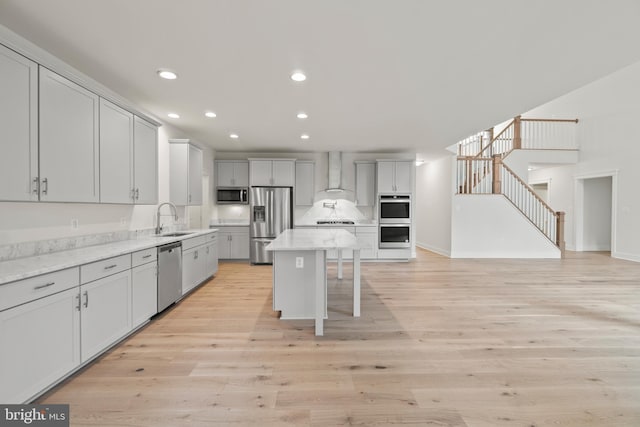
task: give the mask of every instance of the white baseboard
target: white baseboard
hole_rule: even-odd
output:
[[[450,250],[446,250],[423,243],[417,241],[416,246],[418,247],[438,254],[443,256],[450,257],[451,257],[451,252]]]
[[[640,255],[617,252],[613,253],[610,255],[614,258],[620,259],[637,262],[640,262]]]

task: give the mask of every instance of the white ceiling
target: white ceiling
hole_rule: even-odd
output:
[[[223,151],[414,151],[428,157],[444,154],[443,148],[468,135],[526,111],[640,59],[640,2],[636,0],[440,0],[0,0],[0,23],[48,51],[161,119],[176,126],[191,138]],[[161,66],[178,71],[178,81],[160,80],[155,73]],[[288,78],[293,69],[303,69],[309,77],[305,83],[294,83]],[[219,115],[214,119],[206,119],[203,114],[209,108]],[[305,121],[295,118],[300,110],[310,114]],[[177,121],[166,118],[169,111],[182,115]],[[230,131],[241,135],[237,141],[228,138]],[[311,135],[307,142],[300,139],[302,132]]]

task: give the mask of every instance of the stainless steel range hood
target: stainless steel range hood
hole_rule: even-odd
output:
[[[328,154],[328,188],[323,191],[330,193],[344,192],[345,190],[341,187],[342,165],[341,152],[337,151],[329,151]]]

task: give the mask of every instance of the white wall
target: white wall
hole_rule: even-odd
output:
[[[447,155],[447,157],[424,164],[416,168],[416,198],[414,207],[416,230],[416,245],[425,249],[447,256],[451,255],[451,208],[454,191],[453,175],[455,158]]]
[[[613,210],[615,214],[613,221],[616,225],[612,240],[614,244],[611,250],[614,257],[640,261],[640,227],[637,222],[640,217],[640,199],[637,188],[640,181],[640,168],[637,163],[640,158],[640,134],[637,129],[640,115],[640,61],[606,77],[526,113],[525,117],[576,117],[580,120],[578,124],[578,141],[580,148],[580,161],[576,166],[574,180],[588,176],[617,174],[617,186],[613,189],[615,196]]]
[[[540,164],[540,163],[561,165],[559,164],[574,164],[578,162],[579,158],[579,152],[575,150],[526,150],[522,149],[513,151],[504,158],[504,163],[520,177],[526,180],[528,172],[528,168],[530,164]]]
[[[502,195],[457,195],[453,197],[451,258],[560,258],[560,250],[542,233],[510,202]]]

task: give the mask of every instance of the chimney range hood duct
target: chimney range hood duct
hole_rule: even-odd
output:
[[[341,188],[341,171],[342,165],[341,152],[337,151],[329,151],[328,154],[328,187],[324,192],[341,192],[345,191]]]

